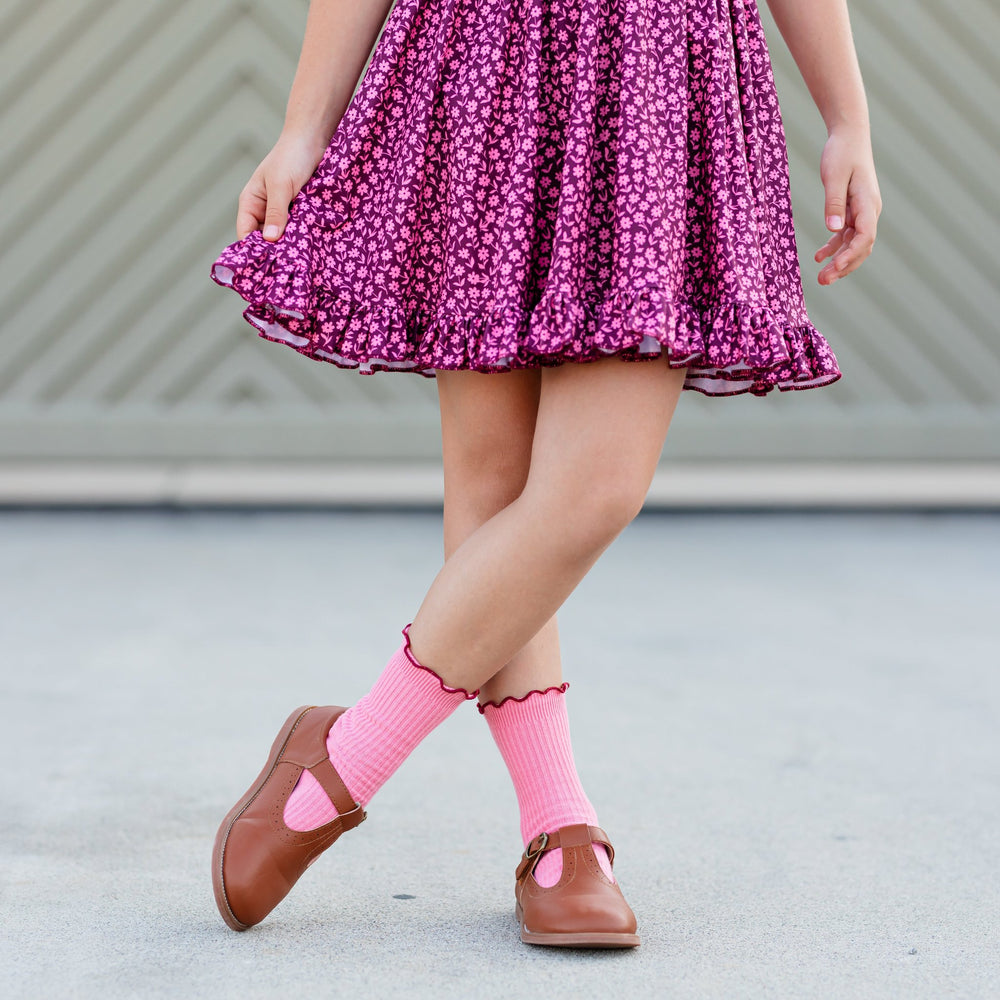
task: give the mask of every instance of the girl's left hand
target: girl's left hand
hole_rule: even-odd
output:
[[[822,154],[820,174],[825,190],[825,215],[827,228],[834,233],[813,257],[818,263],[828,257],[833,257],[818,273],[818,283],[827,286],[857,269],[872,251],[876,236],[877,221],[882,209],[882,201],[874,165],[868,129],[844,128],[830,132]]]

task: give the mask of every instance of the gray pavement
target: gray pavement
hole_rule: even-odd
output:
[[[519,943],[512,913],[513,870],[521,850],[514,793],[481,717],[470,704],[429,737],[371,803],[368,822],[339,840],[264,923],[242,935],[227,930],[215,911],[208,874],[212,839],[222,817],[259,769],[275,731],[293,706],[308,702],[350,703],[366,690],[399,640],[441,562],[440,515],[434,512],[5,512],[0,519],[0,723],[6,764],[0,779],[0,980],[4,997],[381,997],[934,998],[999,996],[1000,718],[1000,517],[951,514],[642,514],[609,549],[559,613],[578,769],[618,852],[616,871],[640,922],[643,946],[624,954],[536,949]]]

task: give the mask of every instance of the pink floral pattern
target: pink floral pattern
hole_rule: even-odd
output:
[[[487,372],[591,361],[614,353],[629,362],[661,358],[688,371],[683,388],[719,396],[824,386],[841,377],[836,356],[806,314],[793,225],[785,139],[769,54],[754,0],[397,0],[366,74],[313,175],[291,203],[286,232],[273,244],[256,231],[226,247],[212,265],[211,278],[248,301],[243,316],[267,339],[286,343],[303,354],[363,373],[471,369]]]

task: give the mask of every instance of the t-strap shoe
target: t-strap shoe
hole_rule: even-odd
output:
[[[212,862],[212,874],[215,899],[224,922],[239,932],[263,920],[288,893],[302,874],[341,834],[362,822],[367,816],[361,805],[353,799],[328,757],[326,738],[333,723],[347,709],[337,706],[306,706],[296,709],[286,721],[273,744],[267,762],[253,784],[225,817],[215,839]],[[340,813],[333,821],[313,830],[299,833],[284,825],[284,806],[303,770],[310,770]]]
[[[613,864],[614,850],[603,830],[586,824],[564,826],[551,833],[540,833],[527,847],[516,872],[516,917],[520,925],[521,940],[530,944],[591,948],[617,948],[634,947],[640,944],[635,916],[616,883],[607,878],[597,862],[591,844],[598,843],[605,846]],[[531,874],[543,853],[556,848],[562,848],[562,875],[553,887],[541,887]]]

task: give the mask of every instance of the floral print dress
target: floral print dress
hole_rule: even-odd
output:
[[[718,396],[829,385],[841,376],[834,352],[806,315],[792,217],[785,138],[767,45],[755,0],[396,0],[362,81],[317,167],[290,205],[286,229],[275,243],[254,231],[224,249],[211,266],[211,279],[235,290],[248,304],[242,315],[262,335],[316,359],[361,372],[408,371],[431,377],[443,369],[494,372],[591,361],[613,354],[633,363],[661,358],[688,371],[683,388]]]

